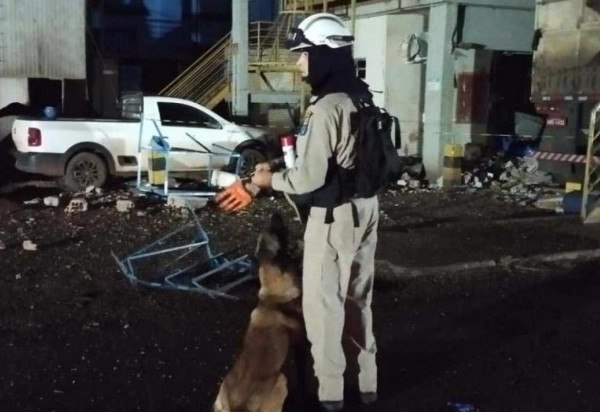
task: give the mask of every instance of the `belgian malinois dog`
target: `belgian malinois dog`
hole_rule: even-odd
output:
[[[214,407],[214,412],[281,412],[288,393],[287,380],[282,371],[290,347],[301,340],[304,334],[304,328],[301,310],[301,290],[297,267],[289,257],[287,249],[287,230],[280,215],[274,213],[268,227],[260,234],[255,255],[259,264],[259,273],[260,289],[258,293],[258,305],[251,313],[249,326],[244,338],[242,350],[233,367],[223,380]]]

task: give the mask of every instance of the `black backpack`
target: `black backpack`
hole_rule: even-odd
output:
[[[354,169],[346,169],[337,165],[335,156],[330,158],[325,183],[321,188],[309,193],[298,195],[288,195],[289,199],[294,203],[301,220],[305,225],[311,206],[323,207],[327,209],[325,223],[333,223],[333,209],[338,206],[347,202],[354,197],[367,198],[377,194],[390,184],[398,179],[403,169],[403,165],[395,147],[400,147],[400,129],[398,119],[390,115],[384,110],[374,105],[371,99],[365,100],[358,98],[351,98],[358,111],[351,118],[352,128],[356,136],[355,150],[356,154],[356,161]],[[358,216],[353,203],[354,225],[358,227]],[[394,142],[391,140],[393,132]]]
[[[397,151],[400,146],[400,128],[398,118],[390,115],[387,111],[374,105],[372,100],[366,101],[361,99],[353,98],[353,102],[358,111],[356,115],[356,163],[354,171],[355,197],[370,197],[375,195],[395,181],[400,177],[403,167],[402,161]]]

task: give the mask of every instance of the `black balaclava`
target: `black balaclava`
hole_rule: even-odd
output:
[[[356,77],[356,72],[351,47],[347,46],[333,49],[327,46],[322,45],[307,48],[302,51],[308,52],[308,76],[303,79],[311,86],[313,95],[320,97],[330,93],[335,93],[342,92],[351,95],[370,98],[372,96],[368,89],[368,85],[364,82]]]

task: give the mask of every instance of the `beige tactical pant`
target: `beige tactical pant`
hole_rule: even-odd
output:
[[[374,273],[374,257],[377,239],[377,227],[379,210],[377,197],[352,200],[358,211],[359,227],[355,228],[350,203],[334,208],[334,223],[325,225],[325,208],[312,207],[304,236],[303,283],[303,309],[308,339],[311,344],[315,374],[319,382],[318,396],[320,401],[333,401],[342,400],[344,383],[343,376],[346,366],[346,359],[342,345],[343,336],[357,354],[359,391],[364,392],[377,392],[376,345],[372,330],[372,316],[371,307]]]

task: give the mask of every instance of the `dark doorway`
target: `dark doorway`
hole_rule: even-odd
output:
[[[516,54],[497,51],[493,53],[490,70],[490,110],[488,120],[488,132],[492,134],[514,134],[514,115],[516,111],[534,114],[535,110],[533,105],[530,101],[530,93],[532,58],[532,54]]]

